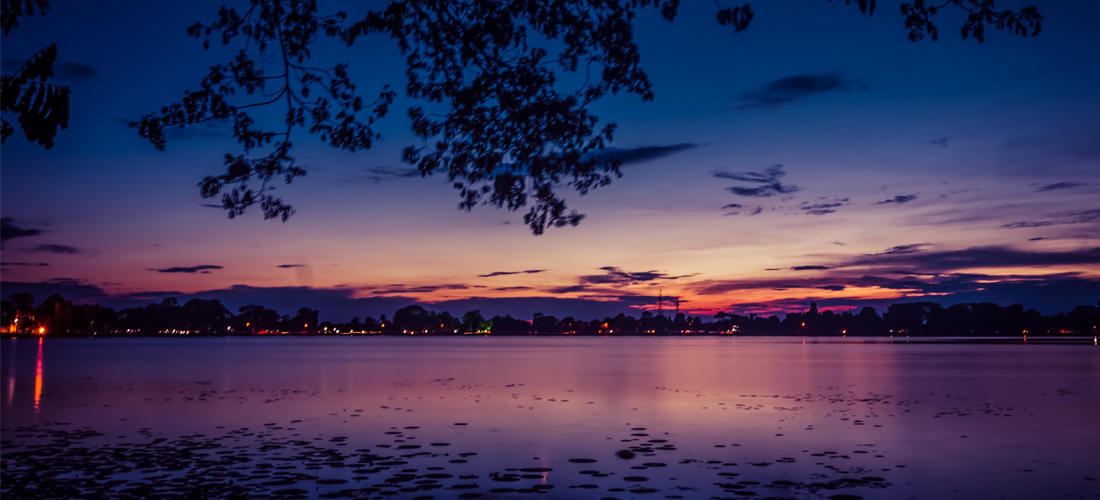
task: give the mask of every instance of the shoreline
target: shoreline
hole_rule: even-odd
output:
[[[7,333],[0,335],[0,339],[43,339],[47,338],[84,339],[100,338],[111,339],[127,339],[240,338],[428,338],[432,339],[479,338],[578,338],[596,339],[619,338],[681,339],[694,338],[716,338],[762,340],[775,340],[786,339],[818,342],[855,343],[990,344],[1078,344],[1098,345],[1098,337],[1085,335],[1029,336],[894,336],[776,335],[689,334],[685,335],[574,335],[552,334],[502,335],[439,335],[379,334],[343,334],[329,335],[288,333],[284,334],[205,335],[195,334],[159,335],[155,334],[141,335],[88,334],[62,335],[24,335]]]

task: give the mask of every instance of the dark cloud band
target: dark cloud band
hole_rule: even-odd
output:
[[[186,273],[207,272],[211,270],[218,270],[223,269],[223,266],[215,265],[197,265],[199,266],[183,267],[172,267],[161,269],[148,269],[151,271],[155,271],[161,273]]]
[[[793,103],[813,95],[834,92],[848,92],[865,86],[859,85],[859,80],[845,78],[836,73],[814,75],[810,74],[792,76],[774,80],[754,90],[745,93],[737,105],[740,109],[763,108],[773,108]]]

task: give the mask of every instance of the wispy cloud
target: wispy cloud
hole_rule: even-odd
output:
[[[1090,284],[1095,288],[1100,280],[1075,271],[1036,273],[978,274],[970,269],[1010,269],[1015,268],[1078,267],[1100,264],[1100,248],[1086,248],[1074,251],[1054,252],[1030,252],[1004,247],[978,247],[946,251],[927,251],[928,244],[918,243],[892,247],[875,254],[854,255],[828,266],[797,266],[789,269],[796,271],[817,270],[821,273],[809,273],[793,278],[779,276],[765,279],[702,280],[686,283],[683,288],[702,297],[755,290],[786,292],[785,297],[767,302],[772,305],[788,300],[797,302],[802,309],[809,300],[817,300],[820,305],[852,305],[874,303],[872,299],[860,298],[860,289],[877,289],[880,296],[883,290],[894,292],[895,296],[882,303],[900,302],[898,294],[911,298],[929,296],[957,302],[976,299],[1008,304],[1023,301],[1027,306],[1032,302],[1049,310],[1076,303],[1096,294],[1086,292]],[[843,299],[848,302],[823,302],[819,290],[855,294]],[[800,298],[787,298],[794,293]],[[1044,295],[1045,290],[1055,295]]]
[[[441,285],[424,285],[414,286],[394,285],[381,289],[373,290],[371,294],[378,295],[413,294],[431,293],[442,290],[465,290],[472,287],[464,284],[443,284]]]
[[[990,302],[1002,305],[1019,304],[1035,308],[1047,314],[1063,312],[1072,307],[1066,304],[1089,303],[1100,283],[1099,279],[1071,274],[1059,273],[1042,275],[1005,276],[974,274],[962,274],[940,275],[921,279],[911,278],[896,280],[873,277],[854,286],[872,286],[895,291],[903,296],[874,299],[851,296],[837,296],[825,293],[815,293],[809,288],[803,296],[748,303],[736,303],[729,306],[728,311],[737,313],[778,314],[789,311],[803,311],[811,300],[823,308],[852,308],[868,306],[883,308],[891,304],[919,300],[940,303],[946,306],[953,304]],[[736,283],[712,283],[714,289],[749,289]],[[834,291],[839,285],[822,285],[814,289]],[[758,288],[766,284],[751,284]]]
[[[168,127],[164,129],[166,136],[171,140],[181,140],[201,137],[212,138],[219,138],[231,133],[235,122],[231,119],[212,119],[204,122],[192,124]],[[140,120],[120,117],[114,117],[115,121],[130,128],[137,128],[139,124]]]
[[[580,285],[599,284],[635,284],[643,282],[648,282],[660,280],[677,280],[690,277],[693,275],[686,275],[674,276],[667,273],[654,270],[635,272],[626,271],[618,267],[608,266],[600,268],[605,274],[580,276],[579,281]]]
[[[74,82],[82,82],[87,81],[95,77],[98,72],[96,67],[91,65],[69,61],[60,61],[54,64],[53,69],[54,75],[60,80]],[[25,60],[23,59],[8,57],[4,57],[0,63],[6,75],[18,70],[24,64]]]
[[[972,188],[968,188],[956,190],[953,190],[939,194],[939,198],[946,198],[953,195],[966,193],[970,192],[979,191],[980,189],[976,187]]]
[[[478,277],[483,278],[511,275],[524,274],[535,274],[544,272],[547,270],[536,269],[538,270],[511,271],[497,271],[482,275],[478,275]]]
[[[579,293],[582,292],[587,292],[592,291],[592,288],[586,285],[569,285],[571,286],[554,287],[547,289],[547,292],[554,294]]]
[[[411,167],[384,167],[380,166],[365,169],[360,173],[340,181],[344,183],[378,183],[392,179],[410,178],[421,177],[421,174],[417,168]]]
[[[1027,228],[1032,228],[1085,223],[1100,219],[1100,209],[1077,212],[1073,212],[1068,214],[1062,218],[1050,220],[1026,221],[1019,221],[1003,225],[1002,228],[1010,229]]]
[[[926,243],[920,243],[918,244],[912,244],[895,246],[876,254],[870,254],[873,255],[899,255],[915,253],[921,251],[930,245]]]
[[[831,92],[850,91],[859,87],[859,79],[847,79],[836,73],[815,75],[807,74],[782,78],[770,82],[757,89],[744,93],[737,105],[740,109],[777,107],[793,103],[813,95]]]
[[[1087,183],[1075,181],[1069,181],[1065,182],[1061,182],[1042,185],[1036,188],[1033,192],[1041,192],[1074,188],[1088,185]]]
[[[745,207],[740,204],[727,204],[721,209],[729,211],[723,215],[727,216],[740,215],[752,216],[757,215],[763,212],[764,208],[761,206],[751,207],[753,208]]]
[[[149,269],[149,271],[155,271],[161,273],[196,273],[198,272],[207,273],[211,270],[218,270],[223,269],[223,266],[215,265],[197,265],[199,266],[183,267],[172,267],[161,269]]]
[[[608,148],[593,154],[594,157],[603,158],[611,158],[620,160],[623,165],[646,162],[650,160],[667,156],[698,147],[698,144],[688,143],[681,143],[677,144],[664,146],[648,146],[622,149],[616,148]]]
[[[727,204],[722,207],[722,210],[730,210],[724,215],[737,215],[741,212],[739,211],[744,208],[742,204]]]
[[[875,205],[898,204],[902,204],[910,202],[915,200],[918,198],[918,194],[913,194],[909,195],[898,195],[893,198],[879,201],[873,204]]]
[[[70,255],[81,253],[80,249],[75,247],[57,244],[42,244],[25,250],[32,253],[50,253]]]
[[[783,164],[776,164],[768,167],[763,172],[736,172],[716,171],[712,172],[712,177],[759,185],[754,187],[734,186],[726,188],[730,192],[740,196],[753,197],[769,197],[779,194],[787,194],[796,192],[801,189],[794,185],[784,184],[779,180],[786,175]]]
[[[0,242],[5,242],[12,239],[23,237],[27,237],[40,235],[43,231],[37,228],[21,227],[15,222],[14,218],[8,217],[0,218]]]
[[[850,204],[849,198],[837,198],[830,201],[819,201],[815,203],[809,202],[804,202],[799,205],[798,209],[809,215],[819,216],[836,212],[839,207],[845,206]]]
[[[54,69],[59,79],[71,80],[81,82],[89,80],[93,78],[97,75],[98,71],[96,67],[91,65],[74,62],[59,62]]]
[[[610,159],[619,159],[622,165],[636,164],[686,151],[700,146],[699,144],[689,143],[680,143],[671,145],[646,146],[630,148],[607,148],[593,153],[587,158]],[[416,167],[394,167],[380,166],[367,168],[354,175],[338,180],[345,184],[357,184],[370,183],[375,184],[390,180],[423,177]],[[511,170],[514,166],[510,164],[500,164],[494,170]]]
[[[899,246],[882,253],[855,257],[834,266],[834,269],[861,267],[888,267],[903,266],[926,272],[954,272],[967,269],[988,268],[1037,267],[1094,264],[1100,264],[1100,249],[1091,248],[1075,251],[1053,252],[1030,252],[999,246],[981,247],[944,251],[921,251],[902,246],[902,251],[896,251]]]

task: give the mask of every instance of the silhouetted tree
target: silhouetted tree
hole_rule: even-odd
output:
[[[559,322],[556,317],[537,312],[533,317],[532,322],[532,328],[535,333],[542,334],[560,334]]]
[[[10,295],[9,299],[14,307],[18,311],[28,311],[33,307],[34,301],[33,294],[23,292]]]
[[[946,308],[928,301],[892,304],[882,319],[872,307],[865,307],[856,315],[817,310],[813,303],[807,311],[789,313],[785,318],[717,313],[714,322],[704,322],[700,316],[686,316],[676,319],[644,313],[640,319],[624,314],[586,322],[567,317],[561,320],[541,313],[527,321],[507,315],[485,321],[479,311],[468,311],[460,321],[446,312],[436,313],[418,305],[403,308],[394,313],[394,321],[382,324],[370,317],[345,324],[319,320],[319,311],[302,307],[293,318],[258,305],[243,306],[235,317],[217,300],[193,299],[181,306],[175,298],[165,298],[161,302],[116,311],[96,304],[75,304],[55,293],[36,307],[32,296],[22,293],[0,303],[0,327],[7,333],[16,325],[20,334],[38,333],[40,327],[46,335],[103,333],[111,334],[168,335],[177,334],[200,335],[251,334],[268,332],[311,333],[341,333],[358,332],[398,334],[407,333],[452,335],[458,330],[489,333],[493,335],[568,334],[587,335],[662,335],[727,334],[736,327],[736,333],[754,335],[796,335],[803,336],[870,335],[941,336],[1097,335],[1100,322],[1100,306],[1078,306],[1068,313],[1046,316],[1017,304],[1003,307],[993,303],[961,303]]]
[[[488,331],[492,324],[486,324],[485,320],[482,316],[479,310],[473,310],[464,314],[461,321],[462,327],[465,332],[471,332]]]
[[[889,329],[900,333],[921,331],[926,324],[932,319],[933,314],[942,308],[939,304],[928,302],[916,302],[912,303],[891,304],[883,316],[884,322]]]
[[[299,309],[295,316],[287,321],[287,330],[292,332],[311,333],[316,333],[319,328],[319,311],[306,307]]]
[[[13,311],[10,316],[12,322],[4,325],[14,325],[16,332],[29,332],[34,326],[34,313],[33,309],[34,299],[32,295],[24,292],[10,295],[9,298],[10,309]]]
[[[50,7],[48,0],[2,0],[0,3],[0,27],[5,35],[18,26],[20,17],[32,16],[36,13],[44,16]]]
[[[282,318],[277,311],[266,308],[260,305],[248,305],[239,307],[239,314],[234,317],[233,325],[236,330],[251,333],[255,333],[279,329]]]
[[[287,220],[294,210],[271,193],[277,181],[290,182],[306,173],[291,152],[298,130],[308,131],[339,150],[370,149],[379,137],[372,126],[388,112],[397,92],[384,85],[374,100],[362,98],[344,63],[322,69],[310,65],[314,45],[327,37],[351,46],[370,34],[390,37],[406,57],[406,95],[427,105],[408,108],[413,131],[423,143],[405,148],[403,158],[425,176],[444,171],[459,192],[461,210],[484,204],[515,211],[530,206],[523,219],[536,236],[547,228],[578,224],[585,215],[569,209],[556,191],[563,183],[583,195],[621,175],[618,157],[602,153],[613,138],[614,123],[601,125],[589,106],[605,96],[628,92],[652,101],[655,92],[640,64],[641,53],[634,39],[634,24],[640,12],[657,9],[667,22],[676,19],[680,0],[392,0],[352,22],[344,12],[320,13],[315,0],[251,0],[246,11],[223,6],[212,23],[192,25],[187,32],[209,46],[211,39],[240,48],[231,60],[212,65],[197,89],[187,92],[180,102],[171,104],[133,124],[158,150],[166,148],[166,127],[183,127],[213,120],[231,121],[242,153],[225,155],[225,173],[204,178],[199,184],[203,197],[219,197],[230,219],[259,203],[265,218]],[[927,6],[920,0],[901,6],[910,40],[939,37],[933,18],[948,6],[968,13],[961,35],[983,41],[986,26],[1032,37],[1040,32],[1042,18],[1032,6],[1016,11],[994,11],[994,0],[946,0],[942,6]],[[738,31],[746,30],[755,15],[747,5],[717,10],[717,21]],[[283,118],[273,126],[260,126],[249,109],[275,105]],[[561,88],[560,79],[571,72],[584,74],[584,83],[571,91]],[[277,70],[271,75],[258,62],[265,52],[273,53]],[[877,0],[856,0],[862,12],[873,14]]]
[[[681,312],[676,314],[673,321],[673,329],[679,332],[687,328],[688,325],[685,314]]]
[[[433,314],[423,307],[419,305],[411,305],[397,310],[394,314],[392,319],[394,327],[397,331],[411,331],[415,333],[426,333],[435,323]]]
[[[438,323],[438,334],[455,334],[460,327],[461,323],[458,319],[453,317],[449,312],[444,311],[435,316],[435,321],[432,326],[434,328]]]
[[[48,334],[83,334],[112,330],[117,320],[117,314],[114,310],[93,304],[76,304],[55,293],[49,297],[35,309],[36,324]]]
[[[233,317],[232,313],[217,299],[204,300],[200,299],[192,299],[183,305],[181,313],[186,322],[185,330],[207,333],[221,333],[230,326],[230,321]]]
[[[558,331],[562,333],[571,334],[576,334],[581,333],[582,335],[587,325],[582,321],[577,321],[573,316],[568,316],[559,321]]]
[[[68,125],[70,88],[47,82],[53,75],[53,67],[57,57],[57,44],[51,44],[35,54],[10,75],[0,76],[0,112],[15,115],[18,123],[29,141],[38,143],[48,149],[52,148],[59,128],[64,130]],[[44,15],[50,7],[47,0],[1,0],[2,30],[5,36],[19,25],[19,18],[37,13]],[[14,133],[14,127],[6,120],[0,120],[0,142],[5,142],[8,137]]]
[[[129,308],[119,311],[119,327],[130,331],[147,334],[152,334],[185,329],[185,322],[182,316],[180,307],[175,297],[164,298],[160,303],[151,303],[144,307]]]
[[[510,314],[503,316],[494,316],[490,322],[490,333],[493,335],[527,335],[533,332],[530,322],[520,319],[514,318]]]
[[[854,335],[874,335],[879,334],[882,330],[882,319],[878,314],[874,307],[867,306],[862,308],[858,314],[853,319],[853,324],[851,330]]]
[[[14,304],[8,300],[2,300],[0,303],[0,325],[6,326],[11,324],[15,316],[16,312]]]
[[[1100,301],[1098,301],[1097,306],[1079,306],[1074,308],[1067,316],[1069,326],[1074,331],[1080,333],[1091,333],[1095,335],[1100,331]]]
[[[73,304],[58,294],[53,294],[42,302],[35,310],[35,316],[42,319],[43,326],[47,327],[48,331],[55,332],[64,331],[68,329],[71,321],[70,315]]]

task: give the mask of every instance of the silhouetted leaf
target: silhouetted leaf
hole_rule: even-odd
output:
[[[419,144],[403,148],[402,160],[416,166],[422,176],[444,173],[458,192],[463,211],[483,204],[514,211],[527,208],[524,220],[536,236],[547,228],[578,224],[585,216],[569,209],[557,191],[564,186],[582,195],[621,176],[615,155],[596,154],[610,145],[616,125],[601,123],[588,107],[606,95],[632,93],[649,102],[655,94],[641,63],[641,52],[634,39],[634,23],[640,12],[656,8],[667,22],[676,19],[679,0],[392,0],[351,23],[344,12],[321,15],[315,0],[250,0],[247,11],[222,6],[212,24],[197,23],[187,28],[187,35],[202,39],[206,49],[211,38],[242,46],[234,60],[212,66],[196,90],[184,93],[183,99],[132,125],[159,150],[166,147],[165,128],[233,118],[234,134],[244,154],[227,156],[227,173],[207,177],[199,184],[203,197],[221,196],[230,219],[241,214],[251,205],[260,202],[265,218],[287,219],[294,209],[270,195],[272,181],[290,182],[306,172],[290,153],[295,130],[304,128],[335,148],[351,151],[371,148],[380,137],[372,126],[387,114],[397,92],[385,85],[372,103],[360,97],[344,63],[321,69],[308,65],[313,44],[324,38],[338,39],[350,47],[367,35],[385,35],[395,42],[406,60],[405,95],[420,102],[406,110]],[[900,5],[911,41],[939,35],[931,17],[949,4],[970,14],[961,36],[983,40],[986,25],[1020,34],[1038,34],[1042,18],[1034,8],[995,13],[992,0],[950,0],[936,8],[918,0]],[[717,10],[717,23],[742,31],[749,26],[755,14],[747,5]],[[287,107],[281,124],[270,130],[259,126],[246,109],[263,106]],[[265,50],[274,54],[280,74],[268,75],[254,63]],[[560,74],[576,72],[586,77],[580,88],[566,89],[559,84]],[[844,0],[869,15],[875,12],[877,0]],[[260,182],[256,191],[243,187],[245,182]]]
[[[52,147],[58,130],[67,128],[69,116],[69,95],[70,91],[68,87],[45,83],[53,74],[53,66],[57,56],[57,46],[52,44],[33,56],[19,68],[14,75],[0,77],[0,111],[17,115],[17,120],[29,141],[36,142],[48,149]],[[4,120],[0,141],[4,141],[14,133],[14,127]]]
[[[9,34],[19,23],[19,18],[24,16],[33,15],[37,12],[41,15],[45,15],[46,12],[50,7],[48,0],[2,0],[0,3],[0,24],[3,34]]]

